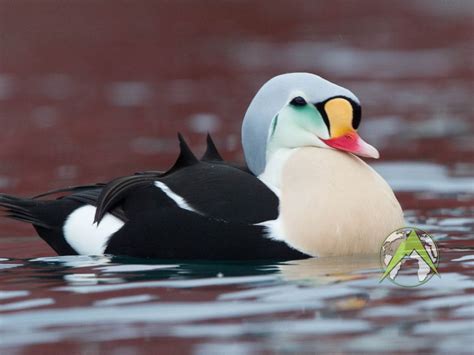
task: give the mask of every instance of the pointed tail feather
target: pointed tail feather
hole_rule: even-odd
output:
[[[2,209],[6,212],[5,216],[10,218],[24,222],[30,223],[36,226],[47,228],[51,228],[51,226],[43,221],[36,215],[35,211],[38,206],[45,202],[43,201],[34,200],[27,198],[20,198],[4,194],[0,194],[0,210]]]

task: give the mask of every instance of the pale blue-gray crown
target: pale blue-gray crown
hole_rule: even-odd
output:
[[[324,101],[335,96],[345,96],[359,103],[358,99],[351,91],[330,82],[314,74],[301,72],[303,73],[289,73],[280,75],[271,79],[262,86],[253,99],[249,106],[245,115],[242,127],[242,143],[247,164],[249,168],[255,175],[259,175],[264,171],[266,163],[266,158],[267,140],[271,122],[275,116],[288,101],[292,92],[303,92],[307,100],[313,104]]]

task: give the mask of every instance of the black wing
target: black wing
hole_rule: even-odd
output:
[[[246,215],[253,218],[245,219],[243,221],[261,221],[260,217],[253,217],[248,212],[247,206],[251,205],[250,210],[265,207],[275,210],[276,198],[263,184],[252,175],[244,176],[241,172],[249,173],[248,169],[223,161],[210,135],[207,136],[207,149],[200,162],[194,155],[182,136],[178,134],[180,153],[174,165],[167,171],[163,172],[157,171],[143,172],[113,180],[103,187],[96,204],[97,208],[95,221],[100,222],[104,215],[124,203],[126,198],[136,200],[133,196],[140,189],[147,188],[150,193],[148,198],[169,199],[165,194],[157,193],[155,187],[151,188],[154,181],[161,181],[172,186],[172,191],[194,204],[197,204],[204,214],[215,215],[221,218],[243,220],[238,215]],[[258,191],[262,191],[259,199],[252,204]],[[242,199],[246,199],[248,201],[242,204]],[[248,191],[249,187],[257,190]],[[127,206],[134,205],[128,201]],[[229,200],[229,195],[235,196]],[[146,196],[142,203],[146,203]],[[234,195],[239,192],[239,196]],[[272,213],[270,217],[275,217]]]
[[[126,216],[130,219],[129,215],[153,206],[176,205],[176,199],[180,200],[197,213],[226,221],[253,224],[278,218],[278,198],[268,187],[255,176],[235,167],[219,162],[198,161],[180,135],[180,144],[181,152],[176,162],[170,170],[163,174],[136,175],[118,179],[103,188],[98,198],[96,220],[99,221],[111,209],[121,205]]]

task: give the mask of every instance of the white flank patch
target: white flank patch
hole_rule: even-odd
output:
[[[96,210],[95,206],[90,205],[85,205],[72,212],[67,219],[63,227],[64,236],[69,245],[79,254],[84,255],[103,255],[109,238],[123,226],[124,222],[109,213],[106,214],[98,225],[93,223]]]
[[[265,228],[265,230],[267,234],[266,236],[271,239],[281,241],[285,241],[285,235],[281,219],[281,216],[274,220],[271,220],[265,221],[254,225],[266,227]]]
[[[301,250],[294,245],[287,237],[284,230],[281,214],[279,217],[274,220],[270,220],[255,224],[253,224],[257,226],[261,226],[265,227],[266,237],[273,240],[277,241],[286,242],[287,246],[296,250],[310,255],[310,254]],[[310,256],[317,257],[318,255],[314,253]]]
[[[184,198],[180,196],[175,193],[165,184],[159,181],[155,181],[155,186],[159,188],[171,199],[181,208],[189,211],[199,213],[194,208],[190,206]]]

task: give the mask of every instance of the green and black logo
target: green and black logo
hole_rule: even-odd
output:
[[[386,239],[382,246],[380,256],[381,262],[384,272],[381,278],[380,282],[387,278],[394,283],[400,286],[407,287],[415,287],[424,284],[435,274],[439,276],[437,268],[439,263],[439,251],[432,237],[419,229],[407,227],[396,230],[391,233]]]

